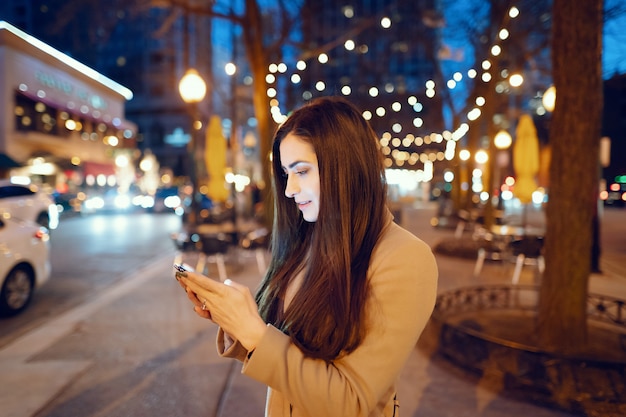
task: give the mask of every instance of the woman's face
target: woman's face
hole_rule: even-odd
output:
[[[318,161],[312,145],[298,137],[292,134],[288,134],[280,143],[280,151],[281,165],[287,180],[285,191],[285,197],[292,198],[302,213],[304,220],[308,222],[316,222],[319,212],[320,190],[320,183]]]

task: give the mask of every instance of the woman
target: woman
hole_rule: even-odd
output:
[[[273,185],[275,212],[271,246],[272,260],[254,300],[247,287],[228,280],[223,284],[193,272],[177,272],[177,278],[186,290],[197,314],[219,324],[218,349],[223,356],[243,361],[243,373],[269,386],[265,416],[398,416],[395,382],[432,312],[436,296],[437,268],[433,254],[426,244],[396,224],[386,205],[386,187],[382,157],[375,134],[354,106],[341,98],[320,98],[296,111],[278,128],[273,145]]]

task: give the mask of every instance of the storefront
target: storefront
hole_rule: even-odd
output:
[[[123,118],[125,102],[133,97],[131,91],[62,53],[5,22],[0,20],[0,154],[4,154],[21,163],[23,167],[10,171],[12,175],[26,175],[48,184],[59,190],[84,185],[87,176],[106,175],[109,179],[108,184],[132,181],[126,178],[115,178],[123,173],[128,176],[128,169],[119,170],[115,162],[121,158],[131,161],[135,159],[137,126]]]

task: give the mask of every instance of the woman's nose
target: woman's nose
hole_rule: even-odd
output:
[[[287,177],[287,181],[285,189],[285,196],[289,198],[293,198],[299,191],[299,188],[297,183],[297,179],[295,175],[288,175]]]

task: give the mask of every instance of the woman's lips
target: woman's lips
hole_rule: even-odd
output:
[[[297,202],[297,205],[301,210],[307,207],[312,202],[310,201],[305,201],[303,202]]]

